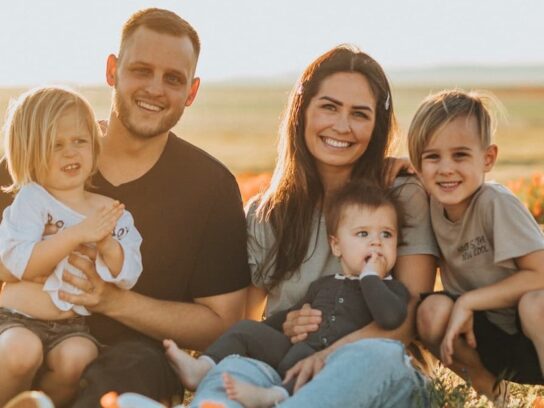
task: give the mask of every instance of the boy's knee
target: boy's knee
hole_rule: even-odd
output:
[[[526,292],[520,299],[518,306],[518,310],[521,322],[525,330],[534,327],[535,331],[540,330],[544,321],[544,290]]]
[[[441,341],[450,316],[453,305],[453,301],[446,296],[440,295],[433,295],[426,298],[418,307],[416,317],[417,331],[420,338],[425,344],[432,344]]]
[[[25,329],[9,329],[0,336],[0,359],[2,366],[2,370],[5,370],[15,377],[33,376],[37,371],[43,362],[43,348],[40,339],[35,335]]]

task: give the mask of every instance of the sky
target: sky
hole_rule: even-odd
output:
[[[82,85],[104,84],[105,61],[109,53],[117,53],[122,23],[136,10],[147,7],[160,7],[175,11],[196,28],[201,37],[202,51],[197,73],[205,81],[216,81],[269,78],[297,75],[316,57],[337,44],[354,43],[373,56],[387,69],[459,65],[507,65],[544,64],[544,1],[539,0],[225,0],[10,0],[0,2],[0,86],[26,86],[53,83],[62,83]]]

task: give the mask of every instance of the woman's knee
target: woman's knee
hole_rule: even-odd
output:
[[[518,306],[519,315],[523,329],[526,334],[540,332],[543,324],[544,324],[544,290],[538,290],[525,293],[520,299]]]
[[[47,358],[48,368],[56,373],[60,381],[68,384],[77,382],[84,370],[98,355],[98,351],[96,346],[90,339],[79,337],[72,337],[63,341],[49,352]]]
[[[424,299],[417,309],[417,316],[416,321],[418,334],[421,340],[427,345],[436,343],[441,341],[448,323],[451,312],[454,302],[449,297],[442,295],[432,295]]]
[[[37,371],[43,362],[43,347],[39,338],[32,332],[24,328],[16,327],[4,331],[0,336],[0,359],[3,371],[5,370],[15,377],[33,376]]]

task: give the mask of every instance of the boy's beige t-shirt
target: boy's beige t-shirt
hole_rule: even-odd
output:
[[[431,221],[441,255],[440,266],[442,283],[446,290],[459,295],[468,291],[493,284],[510,276],[518,271],[514,259],[544,249],[544,237],[536,221],[524,206],[505,186],[492,182],[487,182],[475,194],[462,219],[456,222],[449,221],[445,216],[443,207],[435,199],[431,197]],[[509,308],[487,312],[488,319],[509,334],[517,333],[515,320],[516,308]]]
[[[314,216],[309,247],[305,260],[291,278],[282,282],[269,292],[265,314],[267,316],[286,309],[297,303],[306,293],[311,283],[323,276],[341,274],[342,270],[338,259],[332,254],[328,241],[324,216],[317,214]],[[402,231],[404,244],[398,247],[397,256],[417,254],[428,254],[438,257],[438,250],[432,232],[428,208],[428,197],[419,181],[414,177],[397,178],[393,189],[405,211],[406,225]],[[258,274],[266,259],[268,253],[274,245],[275,239],[271,225],[266,222],[259,222],[255,214],[257,204],[253,203],[249,208],[247,216],[248,232],[248,260],[251,272],[253,285],[264,288],[268,279]]]

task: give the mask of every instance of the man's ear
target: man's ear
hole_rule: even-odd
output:
[[[341,257],[341,251],[339,246],[337,237],[333,236],[334,235],[329,235],[329,241],[333,255],[337,257]]]
[[[498,155],[498,146],[494,144],[492,144],[487,147],[485,152],[484,163],[485,167],[484,168],[485,172],[487,172],[491,171],[493,167],[496,162]]]
[[[116,76],[115,75],[117,67],[118,60],[116,56],[114,54],[110,54],[108,57],[107,61],[106,72],[106,80],[108,85],[110,86],[114,86],[116,79],[115,81]]]
[[[185,106],[191,106],[195,99],[200,85],[200,78],[196,76],[193,80],[189,94],[185,102]]]

